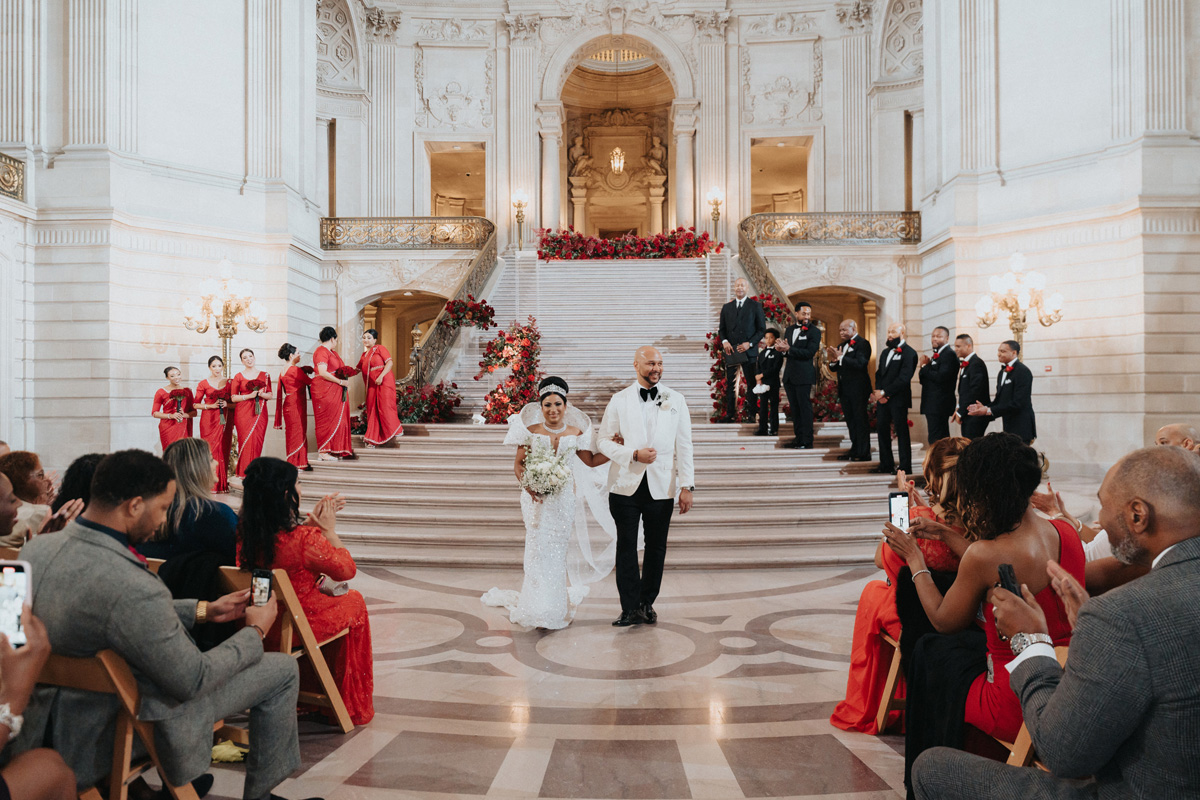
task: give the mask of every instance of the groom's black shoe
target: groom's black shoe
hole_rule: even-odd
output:
[[[612,626],[619,627],[625,627],[640,624],[646,621],[641,613],[641,611],[623,611],[619,617],[612,622]]]
[[[646,624],[656,624],[658,617],[651,604],[643,604],[639,606],[639,612],[644,619]]]

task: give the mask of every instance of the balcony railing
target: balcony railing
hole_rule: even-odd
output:
[[[320,239],[322,248],[326,250],[367,249],[482,249],[493,233],[495,228],[491,222],[481,217],[381,217],[367,218],[334,217],[321,219]]]
[[[780,245],[854,245],[915,244],[921,242],[921,212],[821,212],[817,213],[764,213],[751,215],[741,222],[740,229],[753,246]]]
[[[20,202],[24,202],[25,188],[25,162],[0,152],[0,196],[5,196]]]

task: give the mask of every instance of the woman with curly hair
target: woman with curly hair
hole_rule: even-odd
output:
[[[1013,742],[1023,721],[1020,702],[1010,687],[1007,665],[1014,657],[1008,645],[998,634],[990,600],[992,588],[1000,584],[999,566],[1012,565],[1018,585],[1028,586],[1045,613],[1054,645],[1069,644],[1071,629],[1063,603],[1049,582],[1045,564],[1053,559],[1082,584],[1085,560],[1082,543],[1073,527],[1063,521],[1049,521],[1035,511],[1030,499],[1044,477],[1042,456],[1013,433],[992,433],[972,442],[961,454],[956,469],[960,513],[967,533],[976,539],[963,553],[956,579],[944,594],[935,584],[921,548],[912,534],[889,525],[885,532],[889,546],[910,567],[912,583],[932,626],[941,634],[975,631],[977,613],[982,603],[986,653],[977,651],[979,637],[926,636],[917,643],[908,671],[910,693],[906,709],[906,785],[915,759],[923,750],[939,745],[961,748],[967,731],[964,722],[993,737]]]

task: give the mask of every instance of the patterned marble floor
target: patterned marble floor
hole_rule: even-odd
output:
[[[512,627],[503,611],[482,606],[478,597],[491,586],[519,588],[518,572],[366,568],[352,584],[368,598],[376,657],[376,719],[344,737],[313,723],[302,726],[303,770],[276,790],[291,800],[316,796],[339,800],[383,800],[387,798],[741,798],[746,797],[893,798],[902,792],[902,743],[896,738],[848,734],[828,725],[828,715],[843,694],[855,605],[863,584],[876,572],[867,568],[666,573],[658,625],[616,630],[609,625],[619,610],[612,578],[595,587],[569,628],[555,632],[528,631]],[[241,767],[219,766],[214,796],[241,797]]]

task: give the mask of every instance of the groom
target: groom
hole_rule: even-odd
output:
[[[599,430],[599,450],[611,460],[609,476],[610,510],[617,527],[616,579],[623,612],[612,624],[619,627],[658,621],[652,605],[660,590],[668,532],[678,486],[681,515],[693,507],[694,474],[690,416],[683,396],[659,384],[663,369],[663,357],[657,349],[647,346],[636,351],[634,363],[638,382],[614,395],[608,403]],[[640,576],[637,549],[639,520],[643,523],[645,542],[644,564]],[[624,444],[613,441],[619,434]]]

